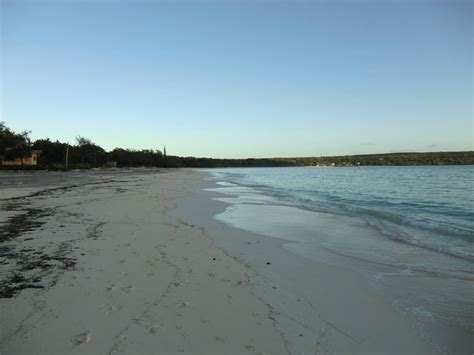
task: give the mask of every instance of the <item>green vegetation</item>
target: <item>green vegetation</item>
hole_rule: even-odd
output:
[[[28,156],[32,150],[42,150],[38,160],[38,167],[22,167],[20,168],[53,169],[64,169],[67,155],[69,168],[88,168],[109,166],[126,167],[190,167],[207,168],[230,167],[267,167],[290,166],[359,166],[394,165],[474,165],[474,151],[455,152],[399,153],[343,156],[321,157],[291,158],[232,159],[222,159],[183,157],[165,155],[159,150],[134,150],[118,148],[108,152],[98,145],[86,138],[78,136],[74,145],[70,145],[58,141],[54,142],[48,139],[39,139],[31,143],[28,130],[17,134],[0,122],[0,160],[11,160]],[[19,166],[10,167],[5,166],[1,168],[19,169]]]
[[[352,166],[403,165],[474,165],[474,151],[463,151],[461,152],[411,152],[397,153],[377,154],[338,156],[327,157],[289,158],[275,159],[288,162],[289,165],[304,166],[335,166]]]
[[[5,126],[4,122],[0,122],[0,159],[8,160],[18,158],[22,158],[30,154],[30,148],[31,144],[30,140],[28,136],[29,132],[25,131],[20,133],[16,133],[12,131],[12,130]]]

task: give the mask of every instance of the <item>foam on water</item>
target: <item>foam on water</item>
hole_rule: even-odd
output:
[[[315,211],[358,216],[382,230],[384,234],[400,241],[428,248],[474,261],[474,175],[474,166],[462,166],[460,167],[381,167],[324,169],[310,168],[221,169],[212,171],[216,177],[225,182],[256,189],[262,193],[279,199],[281,203],[288,204]]]
[[[421,317],[436,317],[474,332],[474,272],[472,179],[474,167],[404,167],[390,168],[377,168],[331,169],[299,168],[225,169],[211,171],[220,186],[212,190],[226,196],[218,199],[230,204],[226,211],[215,217],[222,222],[257,233],[290,241],[284,245],[288,250],[316,260],[356,269],[365,274],[376,289],[390,298],[393,303]]]

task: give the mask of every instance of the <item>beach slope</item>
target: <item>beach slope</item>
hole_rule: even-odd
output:
[[[200,229],[167,214],[175,207],[173,200],[188,193],[189,181],[200,178],[200,174],[189,170],[177,170],[164,173],[146,172],[93,174],[89,176],[78,174],[48,179],[48,173],[37,173],[32,184],[30,176],[24,185],[3,186],[9,197],[1,200],[4,219],[1,231],[1,245],[0,352],[4,354],[47,354],[85,353],[89,354],[146,353],[286,353],[284,340],[269,317],[270,308],[253,294],[253,286],[246,273],[246,267],[231,257],[223,254]]]
[[[0,249],[0,353],[5,354],[132,354],[145,353],[240,354],[411,353],[424,354],[445,353],[446,349],[422,338],[416,326],[369,289],[365,279],[355,272],[302,258],[281,247],[285,241],[261,236],[226,226],[212,217],[226,207],[225,203],[213,201],[211,192],[202,190],[214,184],[204,180],[206,173],[190,170],[137,170],[54,173],[2,174]]]

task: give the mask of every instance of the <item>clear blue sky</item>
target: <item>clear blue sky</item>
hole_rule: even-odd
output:
[[[2,0],[1,5],[1,120],[15,130],[31,130],[33,139],[44,137],[73,142],[76,135],[86,136],[107,149],[117,147],[161,149],[166,144],[169,154],[219,157],[310,156],[405,151],[473,150],[473,10],[471,1],[446,0],[300,1],[37,1],[31,2]]]

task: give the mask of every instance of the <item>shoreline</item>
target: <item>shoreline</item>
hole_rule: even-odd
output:
[[[2,287],[26,284],[0,299],[2,322],[0,329],[0,351],[4,354],[62,354],[193,353],[199,354],[240,353],[285,353],[285,344],[267,316],[268,308],[252,294],[245,268],[239,262],[224,254],[195,226],[183,223],[167,214],[174,208],[174,200],[189,193],[188,184],[200,177],[198,173],[188,170],[169,170],[161,173],[134,173],[98,184],[84,183],[69,189],[40,189],[43,193],[33,193],[15,200],[17,214],[26,215],[29,208],[48,209],[51,213],[38,219],[37,225],[2,243],[0,283]],[[13,200],[2,200],[2,208]]]
[[[369,280],[360,268],[350,269],[357,263],[366,263],[357,260],[345,265],[316,260],[291,250],[291,246],[301,245],[297,240],[278,237],[271,233],[263,235],[251,231],[245,227],[238,227],[238,222],[230,224],[223,219],[214,217],[220,215],[228,208],[234,208],[230,192],[224,194],[216,192],[218,178],[199,183],[193,190],[199,190],[200,198],[196,197],[194,203],[203,206],[199,199],[213,199],[212,207],[206,206],[198,211],[206,211],[197,216],[193,207],[193,197],[181,202],[180,214],[185,215],[196,224],[206,224],[206,232],[218,246],[232,255],[239,255],[239,259],[253,271],[256,288],[265,299],[272,300],[281,306],[275,308],[278,313],[277,320],[282,324],[280,331],[285,334],[295,334],[312,328],[313,338],[324,333],[327,338],[327,331],[321,324],[327,325],[340,335],[328,341],[328,346],[322,353],[342,352],[347,353],[443,353],[470,354],[474,348],[468,331],[437,322],[425,322],[393,305],[385,296],[374,290]],[[310,352],[311,344],[293,336],[289,341],[293,347],[292,353]],[[377,265],[379,271],[389,274],[395,269],[390,265]],[[307,285],[311,280],[328,289],[322,290]],[[267,259],[278,260],[278,265],[271,261],[271,269],[279,267],[271,272],[269,266],[263,263]],[[313,317],[299,325],[304,316],[313,313]],[[302,318],[292,319],[296,309]],[[304,305],[303,298],[316,301]],[[302,296],[295,302],[294,297],[299,291]],[[211,222],[207,221],[209,210],[213,216]],[[256,210],[266,206],[266,202],[262,205],[256,205]],[[321,322],[321,314],[325,315],[325,321]],[[371,323],[362,325],[361,321]],[[325,270],[320,272],[314,270]]]
[[[262,236],[225,225],[213,217],[227,208],[225,203],[213,200],[219,194],[202,190],[216,184],[205,179],[206,173],[184,170],[134,171],[103,176],[82,172],[76,174],[77,183],[51,180],[48,174],[35,177],[35,187],[24,186],[17,189],[18,199],[0,199],[0,209],[12,202],[12,214],[23,215],[31,209],[49,212],[43,216],[31,216],[37,224],[20,231],[14,238],[1,242],[0,284],[35,286],[14,290],[10,298],[0,298],[0,311],[3,321],[0,330],[0,350],[1,354],[54,353],[120,354],[131,353],[255,354],[342,353],[439,353],[456,352],[456,347],[448,351],[421,339],[414,323],[388,306],[386,301],[372,291],[363,277],[357,272],[297,256],[282,246],[287,240]],[[5,233],[5,221],[1,221],[0,230]]]

